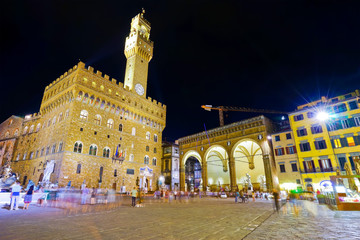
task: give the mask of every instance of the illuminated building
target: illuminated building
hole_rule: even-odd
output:
[[[288,190],[297,189],[298,187],[302,187],[301,178],[297,153],[297,149],[295,143],[292,131],[289,125],[288,130],[284,130],[279,132],[274,133],[271,135],[272,141],[272,145],[275,158],[277,173],[279,184],[281,190]]]
[[[162,133],[166,123],[166,106],[146,96],[148,65],[153,53],[153,43],[150,39],[150,24],[141,13],[132,19],[130,33],[126,39],[125,50],[127,61],[124,84],[90,67],[85,68],[85,64],[80,62],[46,87],[38,114],[33,114],[23,119],[21,130],[17,145],[12,162],[12,170],[20,174],[21,180],[30,179],[37,183],[39,181],[47,181],[64,186],[71,182],[72,186],[78,187],[85,181],[88,187],[112,188],[117,190],[128,191],[138,182],[143,189],[154,190],[161,171],[160,163],[162,155]]]
[[[221,188],[225,190],[234,191],[238,188],[246,191],[249,186],[248,180],[250,179],[253,190],[264,191],[272,191],[273,188],[277,188],[276,171],[274,159],[270,145],[267,137],[273,130],[273,125],[271,121],[263,116],[260,116],[248,119],[198,133],[189,136],[183,137],[178,140],[180,152],[180,187],[182,191],[189,191],[192,189],[188,186],[186,176],[198,175],[200,174],[186,174],[187,164],[188,161],[197,161],[201,167],[201,178],[199,190],[204,190],[217,191]],[[198,167],[195,167],[194,171],[199,172]],[[194,183],[196,191],[196,180]]]
[[[179,180],[179,148],[178,144],[164,141],[166,142],[163,142],[163,146],[162,169],[162,174],[164,177],[164,182],[166,186],[169,190],[178,190],[180,189]]]
[[[322,97],[320,100],[308,103],[297,107],[297,110],[289,114],[289,118],[295,141],[300,164],[300,169],[304,187],[310,190],[320,189],[325,180],[329,180],[329,176],[338,174],[345,175],[351,175],[356,172],[360,174],[360,123],[359,92],[357,89],[355,92],[331,98]],[[352,189],[357,182],[345,179],[346,185]]]

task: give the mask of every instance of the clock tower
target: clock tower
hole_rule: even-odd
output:
[[[132,19],[130,33],[126,39],[124,52],[127,59],[125,76],[124,83],[124,87],[128,86],[130,90],[135,90],[137,94],[141,96],[146,98],[147,83],[148,69],[148,65],[153,55],[153,42],[149,39],[151,27],[149,22],[143,16],[145,12],[144,10]]]

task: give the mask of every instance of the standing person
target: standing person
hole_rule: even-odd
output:
[[[273,192],[274,202],[276,211],[278,212],[280,207],[279,206],[279,200],[278,202],[279,198],[279,194],[278,193],[274,188]]]
[[[24,208],[22,209],[26,210],[28,209],[29,205],[32,201],[32,197],[34,189],[34,185],[31,185],[29,189],[26,193],[24,200]]]
[[[255,193],[256,192],[252,191],[252,197],[254,203],[255,201]]]
[[[132,207],[135,207],[136,203],[137,191],[135,187],[134,186],[132,192],[131,190],[132,202]]]
[[[81,200],[81,204],[83,205],[86,204],[86,200],[89,193],[89,189],[85,186],[82,190]]]
[[[14,210],[18,210],[19,202],[19,198],[21,189],[20,182],[18,181],[16,181],[12,187],[12,189],[10,197],[11,199],[10,210]],[[14,208],[15,206],[15,209]]]
[[[242,189],[240,192],[240,197],[242,201],[243,204],[245,201],[244,193]]]
[[[240,197],[239,191],[237,190],[236,189],[235,198],[235,203],[239,202],[238,201],[239,196]]]

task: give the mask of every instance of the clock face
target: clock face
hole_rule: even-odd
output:
[[[144,93],[144,89],[142,85],[140,84],[136,84],[135,86],[135,90],[138,95],[142,96]]]

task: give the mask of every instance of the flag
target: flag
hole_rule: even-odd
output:
[[[118,152],[119,145],[117,145],[117,147],[115,155],[117,158],[119,153]]]

